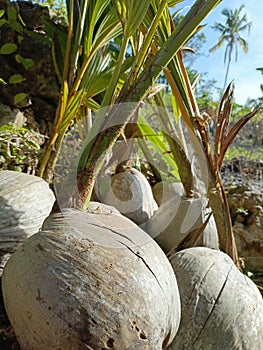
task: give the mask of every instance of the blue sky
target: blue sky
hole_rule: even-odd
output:
[[[204,31],[207,38],[207,42],[203,48],[204,57],[202,57],[196,61],[194,68],[201,72],[208,72],[207,79],[216,79],[218,87],[222,88],[224,83],[226,68],[224,64],[224,55],[225,45],[213,54],[209,54],[209,49],[216,44],[220,34],[210,28],[216,22],[220,22],[224,25],[225,17],[220,12],[225,8],[234,9],[239,8],[242,3],[246,6],[242,13],[246,13],[248,21],[252,22],[251,30],[248,36],[244,31],[242,35],[247,41],[249,46],[249,52],[246,54],[239,48],[237,62],[235,62],[235,54],[233,56],[228,78],[229,82],[234,79],[235,85],[235,99],[237,103],[244,104],[248,98],[255,98],[262,97],[262,93],[259,85],[263,83],[263,75],[255,69],[263,66],[263,0],[223,0],[209,16],[205,20],[203,24],[206,24]],[[194,4],[193,0],[185,0],[179,5],[182,7]]]

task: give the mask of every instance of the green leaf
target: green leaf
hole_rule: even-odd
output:
[[[1,77],[0,79],[0,83],[3,84],[7,84]]]
[[[4,15],[5,11],[6,10],[0,9],[0,18]]]
[[[176,7],[177,4],[183,1],[184,0],[169,0],[168,2],[168,6],[171,7]]]
[[[64,81],[62,94],[61,107],[61,113],[63,116],[65,112],[67,107],[68,101],[69,90],[68,89],[68,85],[67,81]]]
[[[61,83],[63,83],[62,81],[63,71],[65,62],[64,62],[66,54],[67,37],[67,33],[64,27],[60,26],[59,26],[53,22],[49,19],[45,18],[42,18],[42,22],[44,23],[47,34],[47,35],[51,40],[50,45],[51,43],[52,49],[52,56],[55,68],[58,78]]]
[[[17,12],[15,8],[16,7],[10,6],[8,6],[7,9],[7,14],[9,22],[11,20],[16,20],[17,18]]]
[[[98,111],[100,107],[100,105],[95,101],[91,98],[89,98],[84,102],[85,104],[85,105],[93,111]]]
[[[16,7],[10,6],[7,9],[8,23],[11,28],[17,32],[21,33],[22,31],[22,26],[20,22],[18,21],[18,17],[17,12],[15,8]]]
[[[17,39],[19,44],[21,44],[24,39],[25,38],[21,35],[18,35]]]
[[[137,124],[140,134],[149,141],[151,145],[154,149],[162,158],[168,166],[172,169],[177,169],[177,164],[176,164],[170,151],[166,144],[161,140],[164,138],[159,136],[163,136],[161,131],[157,135],[156,133],[152,128],[150,125],[148,125],[144,118],[140,115],[138,119],[138,124]]]
[[[121,34],[122,30],[121,25],[118,20],[116,13],[113,8],[107,13],[107,15],[102,18],[102,20],[99,18],[96,20],[100,23],[98,28],[94,27],[93,30],[97,29],[96,30],[94,34],[94,38],[91,40],[93,41],[92,45],[98,47],[102,47],[102,46],[107,44],[116,37]]]
[[[16,44],[12,43],[7,43],[3,45],[0,48],[0,54],[6,55],[11,54],[16,51],[18,47],[17,46]]]
[[[0,127],[0,131],[10,131],[14,129],[14,126],[9,124],[5,125],[4,125]]]
[[[148,9],[151,2],[150,0],[114,0],[114,3],[119,17],[125,29],[125,32],[127,36],[131,36],[140,25],[142,22]]]
[[[67,128],[70,124],[72,120],[75,116],[80,103],[81,99],[83,95],[83,91],[81,90],[79,90],[75,95],[73,99],[72,98],[68,104],[67,103],[67,108],[64,113],[62,123],[61,123],[59,131],[62,132],[67,129]]]
[[[35,65],[34,61],[30,58],[25,58],[18,54],[15,57],[16,61],[21,64],[23,65],[26,70],[30,68],[35,66]]]
[[[22,101],[27,97],[28,97],[28,94],[26,93],[19,93],[15,95],[14,98],[14,103],[16,104]]]
[[[19,33],[22,33],[22,26],[18,21],[14,20],[10,21],[9,20],[9,24],[11,28],[15,31]]]
[[[15,84],[20,83],[26,79],[21,75],[19,74],[15,74],[10,77],[8,82],[11,84]]]
[[[0,19],[0,29],[6,22],[7,24],[7,20],[5,19]]]

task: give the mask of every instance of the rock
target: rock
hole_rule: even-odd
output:
[[[236,242],[239,256],[244,259],[246,268],[250,271],[257,272],[263,272],[263,195],[259,192],[253,192],[244,187],[230,190],[228,194],[228,199]]]
[[[11,124],[18,128],[22,128],[26,121],[26,117],[24,115],[20,110],[15,108],[13,109],[10,108],[12,107],[0,103],[0,116],[1,114],[0,122],[0,126]]]
[[[19,108],[23,108],[31,106],[38,121],[42,120],[47,121],[53,121],[54,119],[59,93],[56,74],[52,59],[51,47],[42,41],[36,39],[34,30],[43,30],[43,25],[40,21],[42,15],[48,15],[47,7],[41,6],[37,4],[33,4],[27,1],[10,2],[6,0],[0,0],[0,9],[5,11],[1,19],[7,19],[6,12],[7,8],[12,8],[23,18],[26,23],[26,29],[33,35],[26,35],[17,31],[8,23],[1,25],[1,45],[8,43],[15,43],[19,46],[16,51],[7,55],[0,55],[0,76],[8,84],[0,84],[0,93],[2,102],[13,107]],[[23,77],[21,81],[16,83],[8,83],[10,78],[15,75]],[[26,95],[22,100],[16,101],[15,96],[20,93]],[[21,61],[17,62],[18,54]],[[27,59],[26,63],[22,59]]]

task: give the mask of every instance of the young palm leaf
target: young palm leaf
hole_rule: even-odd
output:
[[[90,1],[84,0],[70,0],[67,2],[68,16],[68,28],[53,24],[46,20],[47,35],[53,40],[53,56],[56,69],[61,85],[61,93],[56,115],[54,122],[53,133],[51,136],[40,166],[39,175],[43,177],[48,181],[52,180],[53,172],[57,157],[58,152],[65,134],[70,124],[77,114],[81,111],[80,104],[85,102],[87,107],[95,109],[100,108],[94,98],[95,94],[102,92],[103,76],[105,79],[104,83],[106,87],[113,74],[112,65],[108,64],[105,68],[105,59],[100,60],[98,57],[102,52],[105,56],[108,54],[104,48],[109,46],[110,41],[121,33],[121,26],[118,17],[110,0],[94,0]],[[93,92],[88,94],[87,89],[92,86]],[[59,62],[63,62],[62,66]]]
[[[134,105],[127,105],[126,110],[119,106],[121,103],[129,101],[139,103],[146,93],[149,88],[163,70],[171,61],[176,54],[192,34],[193,34],[200,23],[205,17],[220,1],[214,0],[208,2],[203,0],[197,0],[181,23],[163,44],[157,53],[153,58],[146,62],[136,79],[134,80],[132,85],[125,84],[115,101],[116,105],[108,111],[107,115],[104,119],[101,131],[92,144],[87,143],[84,150],[84,163],[82,156],[81,168],[79,174],[80,201],[79,206],[83,205],[87,206],[95,180],[103,163],[103,159],[102,155],[109,152],[125,126],[135,111]],[[110,87],[110,92],[106,94],[106,103],[111,102],[112,90],[115,84]],[[118,10],[123,17],[126,12],[125,8],[120,7]],[[113,121],[121,114],[122,116],[118,126]],[[167,0],[166,6],[169,6]],[[151,45],[149,41],[149,50]]]

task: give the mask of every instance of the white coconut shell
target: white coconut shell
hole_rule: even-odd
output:
[[[141,226],[161,247],[165,253],[169,253],[173,248],[178,246],[187,236],[191,231],[199,228],[205,221],[207,217],[206,214],[207,199],[202,197],[198,198],[188,198],[179,196],[175,196],[169,200],[165,201],[158,209],[150,220]],[[213,217],[212,217],[197,243],[197,245],[204,245],[210,248],[218,249],[218,237],[216,228]]]
[[[0,172],[0,274],[6,261],[12,252],[14,252],[18,247],[26,238],[35,233],[40,229],[45,219],[50,213],[55,200],[55,197],[53,193],[46,182],[41,178],[23,173],[4,170]]]
[[[202,233],[199,237],[197,241],[195,242],[194,246],[201,246],[214,249],[219,249],[219,238],[215,220],[213,213],[210,217],[208,222],[205,228]],[[202,220],[204,223],[209,214],[209,209],[206,209],[202,216]]]
[[[151,188],[146,178],[142,173],[132,167],[123,172],[118,173],[112,176],[108,191],[103,199],[103,203],[114,206],[116,208],[124,215],[132,220],[139,225],[149,220],[158,208],[153,196]]]
[[[137,350],[141,349],[158,350],[165,348],[173,339],[179,326],[180,318],[180,299],[174,272],[168,260],[160,248],[148,235],[129,220],[121,215],[109,212],[104,214],[100,206],[97,213],[82,212],[71,209],[63,211],[64,218],[61,214],[53,214],[45,222],[42,232],[33,235],[15,252],[6,265],[2,279],[3,295],[7,313],[22,349],[27,350],[57,350],[90,349],[97,350],[108,349]]]
[[[183,184],[180,182],[161,181],[155,184],[152,189],[153,195],[155,200],[158,205],[159,206],[166,201],[177,196],[181,197],[185,195]]]
[[[202,349],[209,350],[220,350],[224,349],[239,350],[259,350],[263,349],[263,300],[255,284],[246,276],[238,270],[229,256],[219,251],[206,248],[197,247],[184,250],[177,253],[171,258],[171,263],[176,274],[182,303],[182,317],[179,330],[173,342],[168,348],[169,350],[188,349],[198,350]]]

